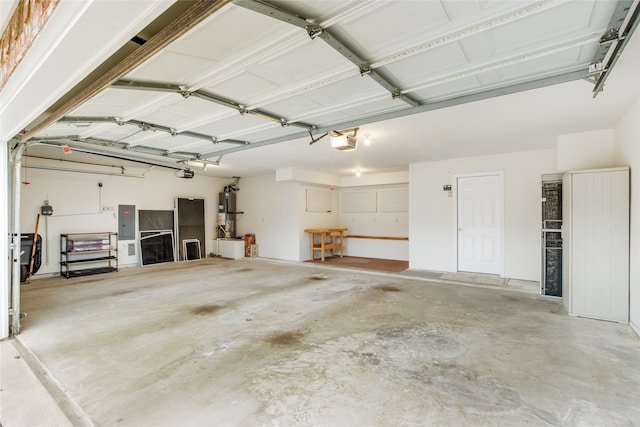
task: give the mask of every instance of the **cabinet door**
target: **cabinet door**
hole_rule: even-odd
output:
[[[629,278],[628,274],[629,218],[629,186],[628,171],[614,171],[610,172],[578,173],[572,175],[571,240],[571,313],[575,315],[628,323],[628,290]]]

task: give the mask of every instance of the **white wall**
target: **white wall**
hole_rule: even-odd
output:
[[[575,170],[595,169],[612,167],[614,162],[614,132],[611,128],[593,131],[561,135],[558,136],[556,148],[557,154],[557,171],[564,172]]]
[[[619,120],[615,129],[615,166],[628,166],[631,170],[630,230],[630,323],[640,335],[640,266],[637,261],[640,256],[640,222],[639,218],[640,212],[640,98],[627,110],[625,115]]]
[[[238,231],[239,235],[250,233],[256,235],[256,242],[259,246],[259,256],[263,257],[297,261],[311,259],[309,237],[303,230],[307,228],[338,226],[337,201],[337,194],[332,195],[332,212],[327,213],[313,212],[306,212],[306,188],[329,188],[322,186],[313,186],[290,181],[277,183],[274,174],[261,176],[243,178],[239,184],[240,190],[237,195],[237,208],[245,213],[238,219]]]
[[[303,231],[308,228],[347,227],[350,234],[408,237],[408,213],[404,212],[395,213],[349,214],[339,214],[339,195],[341,191],[363,191],[363,187],[353,187],[337,190],[332,185],[310,184],[312,175],[306,174],[305,182],[298,181],[303,171],[296,169],[296,176],[283,176],[283,171],[288,172],[290,168],[284,168],[277,174],[243,178],[239,184],[240,190],[237,194],[238,210],[245,212],[238,219],[238,234],[255,234],[261,257],[300,261],[309,260],[311,256],[309,235]],[[408,242],[345,239],[345,255],[360,256],[408,260]],[[306,212],[306,193],[307,189],[319,189],[331,192],[331,212]],[[366,179],[362,182],[387,182],[393,176],[393,182],[407,180],[406,173],[402,173],[403,179],[397,173],[377,178]],[[400,188],[406,188],[407,184],[401,185],[389,185],[367,186],[366,191],[383,191]]]
[[[454,213],[456,199],[443,190],[442,186],[446,184],[455,185],[454,176],[460,174],[500,171],[504,172],[504,273],[506,277],[540,281],[540,225],[541,219],[540,196],[541,174],[554,172],[556,163],[555,149],[543,150],[414,164],[410,165],[409,211],[410,268],[443,271],[456,271],[456,220]]]
[[[146,173],[144,178],[138,178],[32,169],[23,169],[23,175],[30,184],[22,186],[21,221],[21,233],[34,233],[36,218],[44,201],[48,200],[54,211],[52,217],[41,217],[39,233],[43,238],[43,262],[38,274],[59,272],[59,243],[61,233],[117,231],[117,211],[120,204],[130,204],[136,206],[136,234],[138,230],[137,215],[138,210],[173,210],[176,197],[189,197],[205,199],[205,225],[206,241],[203,248],[203,255],[213,251],[210,243],[214,237],[214,230],[217,211],[217,198],[226,181],[216,178],[196,174],[193,179],[183,179],[175,177],[174,170],[157,168]],[[134,241],[120,241],[119,246],[119,262],[121,266],[138,263],[138,247],[135,256],[127,256],[127,245]],[[127,173],[139,174],[147,169],[127,169]],[[87,165],[74,165],[64,164],[65,167],[89,169]],[[35,161],[27,159],[27,164],[31,164]],[[103,183],[102,189],[98,185],[99,181]]]
[[[359,192],[376,193],[376,212],[344,212],[342,204],[340,208],[339,222],[341,227],[346,227],[349,235],[400,237],[409,237],[409,211],[384,212],[380,202],[384,192],[408,190],[408,184],[358,187],[340,188],[341,197],[346,194]],[[345,255],[353,256],[409,261],[409,241],[372,239],[347,238],[345,244]]]
[[[236,201],[238,210],[244,212],[237,220],[237,229],[238,235],[250,233],[256,235],[256,242],[259,246],[259,257],[293,260],[297,260],[297,231],[299,222],[297,210],[299,203],[296,193],[297,185],[289,182],[276,184],[274,175],[263,176],[243,178],[240,182]]]

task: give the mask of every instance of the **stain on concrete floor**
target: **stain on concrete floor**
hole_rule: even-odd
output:
[[[196,315],[208,315],[216,312],[224,308],[224,306],[213,304],[205,304],[207,305],[202,305],[194,307],[189,310],[191,314]]]

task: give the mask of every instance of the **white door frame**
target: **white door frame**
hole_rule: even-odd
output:
[[[453,174],[453,197],[455,201],[453,211],[453,250],[452,259],[455,272],[458,272],[458,187],[458,179],[463,178],[493,176],[499,176],[501,188],[499,202],[500,222],[499,226],[500,232],[500,253],[498,257],[499,263],[498,273],[500,277],[504,277],[504,256],[505,252],[504,243],[504,171],[487,171],[489,172],[484,172],[457,174]]]

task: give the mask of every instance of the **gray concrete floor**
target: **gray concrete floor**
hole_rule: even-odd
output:
[[[66,425],[59,413],[67,414],[69,425],[129,426],[417,426],[481,425],[491,426],[546,425],[563,426],[638,425],[640,418],[640,340],[628,326],[567,316],[558,300],[548,299],[507,286],[461,286],[450,281],[438,283],[438,274],[377,274],[298,263],[280,263],[257,259],[236,260],[210,259],[177,264],[123,269],[118,273],[73,279],[53,278],[36,280],[22,288],[23,311],[27,312],[19,338],[1,343],[0,421],[4,427]],[[36,377],[46,386],[38,397],[19,399]],[[43,418],[34,413],[51,404],[58,413]]]

